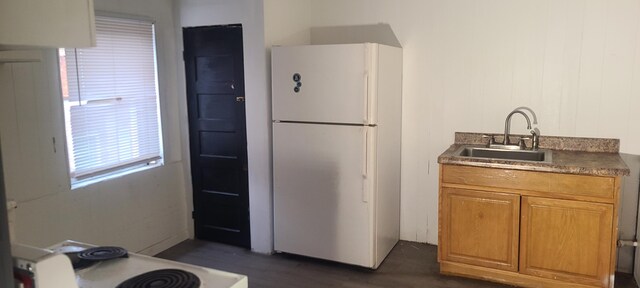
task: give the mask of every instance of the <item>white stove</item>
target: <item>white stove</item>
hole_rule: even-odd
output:
[[[80,288],[93,288],[116,287],[125,281],[147,272],[166,269],[177,269],[183,272],[191,272],[186,274],[195,275],[199,280],[200,285],[196,287],[219,288],[244,288],[248,287],[248,280],[246,276],[188,264],[132,253],[128,253],[128,258],[121,258],[98,262],[87,268],[75,270],[77,283]],[[61,253],[78,252],[95,246],[88,244],[68,240],[48,248],[49,249]],[[154,286],[130,286],[133,287],[156,287]]]

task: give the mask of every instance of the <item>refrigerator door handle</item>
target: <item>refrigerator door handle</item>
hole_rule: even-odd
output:
[[[371,120],[370,110],[370,105],[369,100],[370,102],[369,79],[369,74],[371,71],[372,60],[371,62],[372,49],[371,45],[367,44],[364,47],[364,58],[365,56],[364,62],[365,66],[364,77],[364,97],[363,101],[364,105],[364,124],[372,124],[368,122]]]
[[[363,79],[364,85],[364,95],[363,104],[364,120],[363,118],[364,123],[368,123],[369,117],[369,90],[368,92],[369,86],[369,77],[368,72],[365,72],[364,75],[364,81]]]
[[[365,126],[365,128],[363,128],[363,158],[362,162],[363,162],[362,172],[363,178],[363,182],[362,201],[366,203],[369,201],[369,196],[368,181],[369,183],[368,174],[368,161],[369,155],[368,157],[369,152],[368,137],[368,130]]]
[[[367,128],[364,128],[363,131],[363,157],[363,161],[362,174],[365,179],[368,177],[368,136],[367,138],[368,133]]]

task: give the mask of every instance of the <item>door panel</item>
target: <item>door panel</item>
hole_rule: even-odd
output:
[[[205,77],[210,77],[217,80],[213,81],[207,81],[207,83],[200,83],[205,85],[210,84],[229,82],[234,82],[234,66],[233,51],[230,51],[230,53],[207,56],[198,56],[195,58],[196,70],[196,77],[203,75],[208,75]]]
[[[204,166],[220,166],[221,168],[203,168],[201,173],[202,177],[201,186],[202,191],[212,192],[213,191],[227,194],[240,195],[240,194],[237,188],[237,184],[240,180],[240,173],[231,169],[222,168],[233,164],[233,163],[223,164],[224,160],[220,160],[218,163],[201,165]],[[230,160],[227,162],[234,162]]]
[[[193,179],[195,233],[197,238],[221,242],[250,248],[248,186],[245,118],[244,89],[242,43],[242,26],[213,26],[213,27],[184,28],[185,66],[187,87],[192,181]]]
[[[236,145],[238,141],[236,133],[232,133],[208,132],[201,132],[200,137],[201,156],[221,157],[237,159],[238,157],[237,149]]]
[[[229,97],[225,97],[225,95],[199,94],[198,97],[198,116],[203,119],[207,119],[209,121],[218,121],[223,125],[227,123],[230,124],[235,124],[233,120],[236,116],[235,109],[234,108],[237,104],[234,98]],[[235,129],[232,127],[227,130],[231,131]]]
[[[363,193],[369,193],[362,172],[366,172],[365,149],[368,135],[373,135],[376,128],[358,126],[283,123],[275,123],[273,131],[274,151],[274,214],[275,250],[369,267],[373,267],[373,232],[372,207]]]
[[[365,59],[367,46],[363,44],[352,44],[348,45],[327,45],[305,46],[273,47],[272,52],[272,58],[273,120],[336,123],[346,123],[361,124],[366,122],[367,88],[367,67],[368,59]],[[293,81],[296,73],[300,75],[300,81]],[[296,93],[294,89],[298,85],[300,90]]]
[[[609,204],[594,203],[533,197],[523,197],[522,204],[522,211],[520,264],[521,272],[526,274],[602,287],[607,287],[610,280],[608,261],[610,261],[613,214],[613,206]]]
[[[510,194],[490,192],[484,192],[464,189],[442,188],[441,211],[442,230],[441,241],[441,260],[446,261],[451,261],[511,271],[518,271],[518,248],[520,196],[515,194]]]

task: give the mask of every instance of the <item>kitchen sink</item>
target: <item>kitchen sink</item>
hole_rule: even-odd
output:
[[[457,151],[455,155],[465,157],[479,158],[502,159],[522,161],[547,162],[551,162],[551,150],[511,150],[490,148],[470,147],[463,146]]]

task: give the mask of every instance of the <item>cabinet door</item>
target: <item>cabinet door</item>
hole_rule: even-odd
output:
[[[537,276],[603,287],[608,287],[610,280],[610,265],[612,242],[613,205],[606,204],[552,199],[533,197],[522,197],[520,269],[521,273]]]
[[[485,192],[464,189],[450,188],[442,188],[440,215],[440,252],[442,261],[449,261],[512,271],[518,271],[518,249],[520,196],[513,194]]]
[[[95,17],[93,0],[49,0],[45,1],[3,0],[0,4],[0,18],[3,22],[0,26],[0,44],[5,45],[32,46],[38,46],[58,48],[86,47],[95,46]]]

